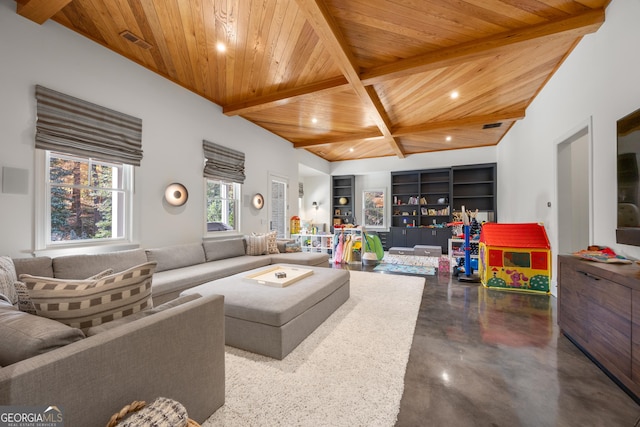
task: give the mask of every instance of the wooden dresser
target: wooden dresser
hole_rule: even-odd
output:
[[[640,401],[640,264],[607,264],[581,260],[567,255],[559,255],[558,260],[558,321],[561,331],[590,356],[606,371],[614,377],[634,396],[636,401]]]

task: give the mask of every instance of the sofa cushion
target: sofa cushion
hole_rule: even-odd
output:
[[[249,235],[245,237],[245,239],[247,244],[246,249],[246,254],[253,256],[264,255],[268,253],[267,236],[263,235]]]
[[[156,263],[148,262],[100,279],[88,279],[82,280],[60,279],[33,276],[29,275],[21,275],[20,280],[25,283],[38,315],[50,318],[74,327],[84,329],[126,316],[148,308],[152,308],[151,287],[152,278]]]
[[[191,243],[189,244],[175,245],[151,249],[146,250],[147,259],[150,261],[157,261],[157,266],[156,271],[159,272],[193,265],[205,262],[205,252],[201,243]]]
[[[200,284],[241,272],[268,265],[272,262],[269,256],[254,256],[242,255],[244,256],[227,258],[186,267],[175,270],[169,270],[154,274],[153,287],[153,298],[166,301],[163,297],[168,294],[173,294],[177,295],[184,290]]]
[[[80,329],[70,327],[59,322],[42,317],[32,315],[18,310],[12,306],[0,305],[0,352],[0,366],[6,366],[17,362],[55,349],[82,339],[86,337]]]
[[[0,256],[0,293],[6,296],[12,303],[12,304],[16,304],[18,300],[16,292],[14,288],[14,284],[17,280],[16,270],[12,259],[7,256]]]
[[[40,257],[20,258],[14,258],[13,261],[15,266],[17,278],[22,274],[30,274],[35,276],[54,277],[52,258],[47,256],[38,256]]]
[[[207,262],[239,256],[245,255],[245,251],[244,240],[241,238],[233,238],[235,239],[213,240],[204,241],[203,245]]]
[[[279,253],[285,253],[287,244],[294,243],[297,241],[296,239],[278,238],[277,237],[276,242],[277,248]]]
[[[272,264],[281,263],[285,263],[301,265],[316,266],[329,266],[328,262],[330,257],[328,254],[316,252],[291,252],[293,253],[276,254],[270,255]]]
[[[87,337],[92,336],[97,334],[134,321],[147,316],[161,312],[170,308],[172,308],[201,297],[199,294],[191,294],[189,295],[181,296],[165,303],[159,305],[150,309],[144,310],[134,314],[125,317],[88,328],[85,332]]]
[[[302,250],[300,244],[297,242],[293,242],[291,243],[287,243],[286,242],[284,251],[280,251],[282,252],[287,253],[301,252]]]
[[[96,254],[85,254],[61,256],[53,258],[53,265],[54,277],[64,279],[85,279],[91,276],[99,273],[111,267],[116,272],[120,272],[130,268],[148,262],[147,257],[144,249],[136,249]]]

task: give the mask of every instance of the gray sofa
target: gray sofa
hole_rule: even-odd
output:
[[[14,329],[23,322],[29,325],[30,343],[33,356],[0,366],[0,405],[55,405],[64,409],[65,425],[82,426],[105,425],[111,415],[135,400],[151,400],[161,396],[177,400],[185,406],[190,417],[201,423],[224,403],[224,299],[221,295],[177,297],[182,291],[206,282],[274,263],[328,266],[328,255],[317,253],[277,253],[254,256],[245,254],[246,244],[243,237],[199,243],[97,254],[53,257],[18,258],[13,260],[17,275],[24,274],[65,279],[84,279],[110,268],[117,272],[151,261],[157,262],[151,285],[154,309],[121,321],[116,320],[91,329],[86,337],[83,332],[52,320],[18,311],[12,306],[3,308],[0,304],[0,336],[8,336],[3,330],[12,322]],[[0,342],[0,361],[4,352],[16,352],[5,342]]]

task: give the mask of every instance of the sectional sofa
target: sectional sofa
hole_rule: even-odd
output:
[[[150,283],[154,308],[90,328],[74,328],[44,317],[26,313],[9,304],[0,302],[0,367],[0,405],[56,405],[64,410],[65,426],[104,426],[111,415],[134,400],[152,400],[160,396],[179,400],[186,408],[191,419],[202,422],[224,403],[224,298],[219,295],[178,295],[183,291],[203,283],[274,263],[328,266],[328,254],[277,251],[256,255],[248,255],[247,238],[234,238],[148,249],[136,249],[109,253],[13,259],[16,275],[31,280],[50,277],[54,280],[81,281],[105,272],[120,272],[142,264],[154,269]],[[278,246],[284,251],[284,244]]]

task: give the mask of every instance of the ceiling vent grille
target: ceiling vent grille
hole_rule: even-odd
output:
[[[492,123],[483,125],[483,129],[488,129],[501,127],[500,126],[503,124],[500,122],[496,123]]]
[[[151,44],[142,39],[136,35],[127,30],[126,30],[122,32],[121,31],[120,36],[131,42],[144,49],[149,49],[153,46]]]

